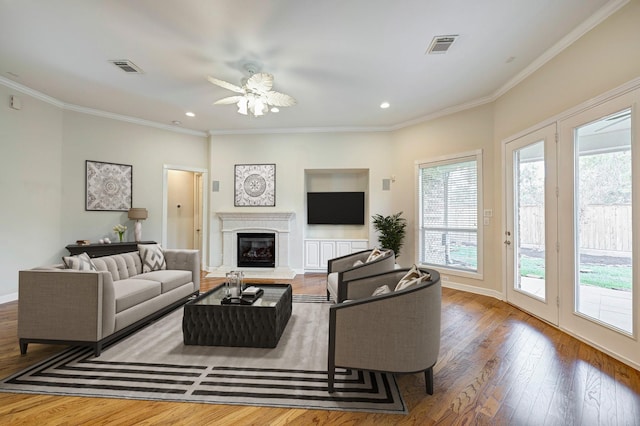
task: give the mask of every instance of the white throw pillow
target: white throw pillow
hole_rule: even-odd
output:
[[[384,285],[375,289],[372,295],[372,296],[376,296],[386,294],[391,293],[391,291],[388,285]]]
[[[83,252],[81,254],[73,256],[66,256],[62,258],[65,265],[68,269],[71,269],[83,271],[97,271],[96,267],[87,253]]]
[[[361,260],[356,260],[353,265],[353,267],[357,267],[364,264],[365,263]]]
[[[157,270],[166,270],[166,263],[163,251],[159,244],[139,244],[138,247],[139,252],[142,262],[143,269],[143,273],[145,273]]]

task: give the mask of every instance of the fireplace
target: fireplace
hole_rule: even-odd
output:
[[[238,233],[237,235],[237,267],[244,267],[269,268],[275,268],[275,255],[276,251],[275,242],[275,233]]]
[[[238,233],[275,233],[274,261],[276,266],[266,267],[246,267],[242,268],[245,278],[293,279],[297,273],[291,267],[290,251],[292,243],[296,242],[294,222],[295,212],[253,211],[250,212],[217,212],[216,214],[220,219],[220,231],[222,235],[222,241],[218,251],[222,257],[221,265],[210,271],[209,276],[224,277],[228,272],[238,270]]]

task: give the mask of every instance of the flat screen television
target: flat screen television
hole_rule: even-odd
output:
[[[365,196],[364,192],[307,192],[307,224],[316,224],[349,225],[351,224],[362,225],[365,223]]]

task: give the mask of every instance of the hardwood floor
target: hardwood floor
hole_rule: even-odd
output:
[[[296,424],[401,424],[598,425],[640,425],[640,372],[623,364],[535,318],[505,303],[492,298],[443,288],[441,355],[434,369],[435,387],[433,397],[425,393],[424,374],[397,376],[400,388],[410,410],[407,416],[381,414],[160,402],[0,393],[0,424],[114,424],[119,425],[142,424]],[[27,355],[20,356],[17,340],[17,301],[0,305],[0,377],[5,377],[37,362],[60,350],[59,346],[30,344]],[[289,281],[297,294],[325,294],[325,274],[306,274]],[[203,279],[200,288],[204,291],[220,283],[222,279]]]

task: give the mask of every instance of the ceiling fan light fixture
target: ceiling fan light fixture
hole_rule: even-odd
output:
[[[233,84],[210,76],[208,78],[209,82],[217,86],[230,90],[240,95],[231,96],[215,101],[214,105],[227,104],[236,104],[238,108],[237,112],[243,115],[247,115],[250,113],[256,117],[264,115],[272,111],[277,112],[280,110],[276,107],[288,106],[292,106],[296,104],[296,100],[292,97],[286,94],[278,92],[272,90],[273,84],[273,75],[266,73],[254,73],[242,83],[242,87]]]
[[[243,115],[247,115],[247,106],[248,100],[245,98],[240,99],[237,104],[238,108],[238,113],[242,114]]]

